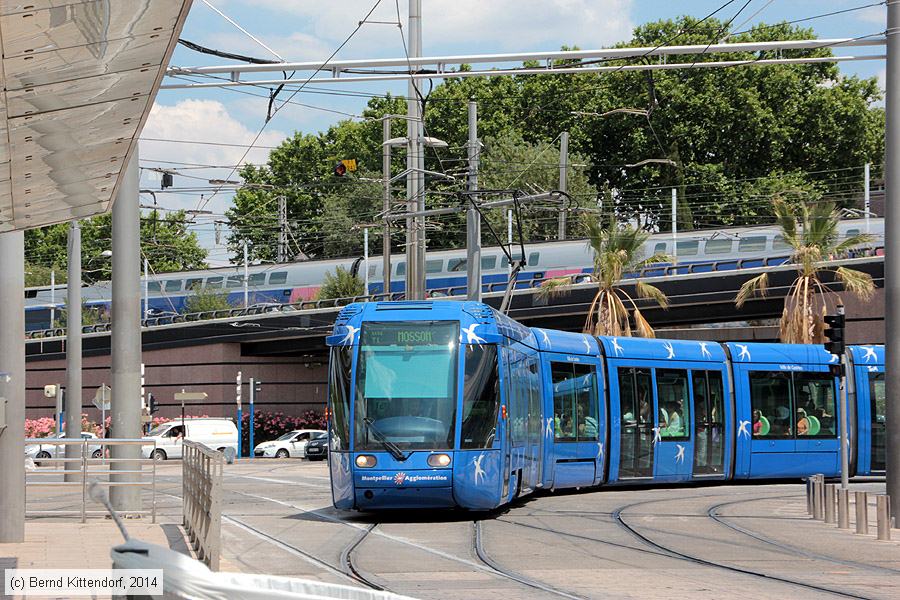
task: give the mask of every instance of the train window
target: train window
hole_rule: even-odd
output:
[[[426,262],[426,273],[430,273],[430,274],[442,272],[443,268],[443,260],[430,260]]]
[[[227,288],[235,288],[242,287],[244,280],[243,276],[237,275],[239,276],[230,276],[227,278],[226,285]]]
[[[688,395],[688,375],[686,370],[666,369],[657,369],[656,373],[657,387],[657,392],[660,420],[658,424],[661,438],[670,440],[681,439],[688,439],[690,435],[690,403]]]
[[[252,287],[257,286],[261,286],[265,285],[266,277],[266,273],[255,273],[250,275],[248,281],[248,285]]]
[[[554,399],[554,425],[556,441],[596,441],[598,437],[598,409],[596,385],[596,372],[593,366],[580,364],[555,362],[550,365]]]
[[[533,252],[529,253],[528,257],[527,266],[537,266],[540,260],[540,252]]]
[[[788,250],[792,247],[784,240],[784,235],[776,235],[773,241],[773,250]]]
[[[157,293],[161,292],[161,282],[157,281],[149,281],[147,285],[148,291],[150,293]]]
[[[374,277],[376,274],[376,269],[377,265],[373,264],[371,265],[370,265],[368,270],[368,274],[370,278]]]
[[[287,279],[287,274],[286,270],[281,272],[277,272],[269,274],[269,285],[275,285],[282,284],[286,283]]]
[[[169,280],[165,282],[165,292],[174,292],[181,291],[182,287],[182,280]]]
[[[353,350],[353,346],[336,346],[331,349],[331,357],[329,369],[329,400],[331,416],[329,422],[331,433],[331,450],[350,450],[349,439],[350,430],[349,423],[350,405],[351,369]]]
[[[846,238],[852,238],[852,237],[860,235],[860,229],[854,228],[852,229],[848,229],[845,235]]]
[[[454,258],[448,260],[448,272],[467,272],[467,259],[463,258]]]
[[[767,238],[766,236],[748,236],[740,239],[738,250],[740,252],[757,252],[766,250]]]
[[[749,374],[753,435],[757,437],[790,437],[793,431],[791,374],[783,372],[770,372],[756,371]]]
[[[653,253],[656,254],[665,254],[667,251],[667,243],[665,242],[660,242],[655,245]]]
[[[190,278],[185,281],[185,291],[196,291],[202,288],[202,284],[203,280],[200,278]]]
[[[724,254],[732,252],[733,240],[719,238],[721,239],[710,239],[705,242],[705,253],[709,255],[712,254]]]
[[[214,277],[209,277],[206,281],[206,289],[221,289],[223,281],[223,277],[219,276]]]
[[[398,276],[402,276],[405,275],[406,269],[406,263],[404,262],[399,262],[398,264],[397,262],[396,273],[394,273]]]
[[[813,437],[836,437],[835,400],[834,378],[828,373],[814,373],[807,372],[794,374],[794,386],[796,403],[795,412],[795,428],[798,436]]]
[[[693,256],[698,254],[699,248],[699,242],[694,240],[687,241],[678,241],[676,245],[677,251],[678,256]]]
[[[885,470],[886,460],[886,428],[885,424],[886,402],[885,379],[884,373],[869,373],[870,408],[871,414],[872,439],[871,446],[871,470],[876,471]]]
[[[540,252],[532,252],[528,254],[526,265],[529,266],[537,266],[540,260]],[[505,255],[500,258],[500,268],[507,268],[509,265],[509,260]],[[522,256],[521,252],[513,252],[512,255],[513,260],[520,260]],[[492,260],[490,269],[492,269],[494,264]],[[495,259],[495,257],[491,257],[491,259]]]
[[[481,259],[481,266],[482,270],[492,270],[496,268],[497,258],[496,256],[483,256]]]
[[[465,348],[465,368],[461,442],[461,449],[472,449],[489,448],[493,446],[497,423],[500,395],[497,354],[497,347],[493,345],[483,345],[467,344]]]

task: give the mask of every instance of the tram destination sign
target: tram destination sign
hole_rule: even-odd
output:
[[[402,323],[368,323],[363,326],[361,337],[361,344],[373,346],[423,346],[446,345],[459,339],[458,322],[428,322]]]

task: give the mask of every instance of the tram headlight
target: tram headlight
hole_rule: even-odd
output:
[[[442,454],[430,454],[427,460],[427,464],[432,467],[448,467],[451,463],[451,457],[447,454],[440,453]]]
[[[377,462],[376,457],[371,455],[358,455],[355,460],[357,467],[364,468],[371,468],[375,466]]]

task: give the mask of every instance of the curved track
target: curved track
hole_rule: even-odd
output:
[[[367,574],[357,567],[353,562],[353,553],[377,526],[377,523],[374,523],[362,530],[360,534],[345,547],[341,554],[340,561],[344,574],[369,588],[381,591],[390,591],[383,586],[373,581],[371,575]]]
[[[716,568],[800,587],[810,590],[848,598],[853,598],[865,600],[869,600],[867,596],[863,596],[844,591],[786,578],[781,577],[713,561],[708,560],[676,549],[649,538],[623,519],[622,514],[625,510],[649,504],[659,503],[666,500],[652,500],[633,503],[619,507],[612,512],[613,521],[620,527],[645,544],[676,558],[697,564]]]

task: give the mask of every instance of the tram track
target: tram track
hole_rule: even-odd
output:
[[[353,561],[353,553],[363,542],[378,525],[376,522],[361,530],[360,534],[353,539],[343,550],[340,557],[341,570],[345,575],[369,588],[380,591],[390,591],[385,587],[373,581],[372,576],[360,569]]]
[[[484,550],[483,543],[483,530],[480,519],[473,522],[474,526],[474,533],[473,540],[475,553],[479,560],[497,574],[507,579],[511,580],[528,587],[546,592],[556,596],[562,597],[571,600],[588,600],[583,596],[576,595],[559,589],[555,587],[524,576],[516,572],[507,569],[498,563]]]
[[[841,559],[831,556],[814,552],[773,539],[760,533],[742,527],[731,522],[725,517],[717,513],[722,508],[750,502],[776,498],[772,497],[769,498],[756,498],[719,503],[707,508],[707,516],[715,522],[733,531],[751,538],[763,543],[808,559],[823,561],[859,569],[885,573],[900,574],[900,570],[896,569]]]
[[[795,580],[714,561],[686,553],[652,539],[642,533],[635,527],[626,522],[622,515],[624,511],[649,504],[662,502],[668,500],[657,499],[648,501],[637,502],[618,507],[612,513],[613,522],[618,526],[648,546],[656,549],[674,558],[697,564],[729,571],[763,579],[800,587],[817,592],[848,598],[863,600],[872,600],[868,597],[841,590],[826,587],[802,581]]]

